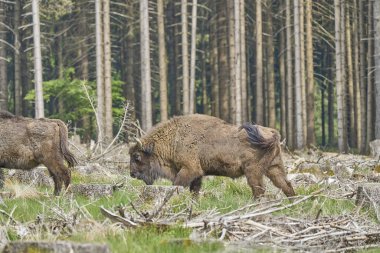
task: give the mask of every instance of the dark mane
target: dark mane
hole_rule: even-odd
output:
[[[7,111],[0,111],[0,120],[1,118],[4,119],[10,119],[15,117],[16,116],[11,113]]]
[[[242,129],[246,130],[248,137],[249,142],[255,147],[266,150],[271,150],[275,147],[277,142],[278,142],[278,135],[274,133],[272,137],[273,138],[264,138],[260,133],[258,126],[258,125],[255,124],[245,123],[239,128],[239,132]]]

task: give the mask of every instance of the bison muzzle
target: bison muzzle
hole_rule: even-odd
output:
[[[69,150],[67,146],[68,132],[67,128],[62,121],[54,119],[35,119],[15,116],[8,112],[0,111],[0,168],[9,168],[27,170],[33,169],[40,164],[45,165],[53,179],[54,183],[54,191],[55,195],[59,195],[63,185],[67,188],[70,183],[71,177],[71,173],[65,164],[67,162],[68,167],[73,167],[77,162],[74,156]]]
[[[279,133],[274,129],[264,127],[247,123],[240,127],[232,125],[220,119],[210,116],[195,114],[196,115],[180,116],[159,124],[153,128],[133,146],[129,149],[130,159],[130,176],[140,179],[149,185],[159,178],[165,178],[171,180],[174,185],[189,187],[192,192],[198,194],[201,187],[202,176],[213,175],[235,178],[245,175],[255,197],[258,197],[264,193],[265,189],[263,182],[264,174],[279,188],[289,197],[295,195],[292,185],[286,178],[286,172],[282,160]]]

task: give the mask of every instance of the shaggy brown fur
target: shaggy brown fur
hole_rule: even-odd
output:
[[[8,112],[0,111],[0,168],[9,168],[27,170],[33,169],[40,164],[44,164],[48,169],[54,181],[54,192],[57,196],[62,188],[63,182],[67,188],[71,179],[71,173],[64,163],[65,160],[69,167],[73,167],[77,162],[73,154],[68,150],[67,145],[68,132],[66,126],[62,121],[53,119],[36,119],[20,117],[16,117]]]
[[[180,116],[159,124],[152,129],[135,145],[129,151],[131,158],[130,169],[131,176],[142,180],[147,184],[152,184],[159,177],[170,179],[174,184],[189,187],[192,192],[199,193],[202,177],[208,175],[216,175],[236,178],[245,175],[255,197],[262,195],[265,190],[263,183],[263,175],[265,175],[288,196],[294,196],[295,193],[291,184],[286,178],[286,172],[281,158],[280,135],[276,130],[256,125],[245,124],[239,128],[215,117],[195,114],[196,115]]]

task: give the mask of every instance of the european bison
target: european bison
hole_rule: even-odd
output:
[[[262,195],[265,190],[263,182],[263,175],[265,175],[289,197],[295,195],[292,185],[286,178],[286,173],[281,156],[280,139],[279,133],[273,129],[247,123],[240,127],[229,124],[222,120],[211,116],[195,114],[196,115],[180,116],[159,124],[152,129],[133,146],[129,150],[130,158],[130,171],[131,177],[140,179],[149,185],[159,178],[167,178],[177,185],[189,187],[192,192],[198,195],[201,185],[202,177],[208,175],[225,176],[235,178],[245,175],[255,197]]]
[[[40,164],[44,164],[48,169],[54,181],[54,194],[58,196],[64,183],[67,188],[70,183],[71,177],[71,173],[64,163],[65,160],[70,168],[77,164],[74,155],[68,150],[67,145],[68,132],[66,126],[62,121],[54,119],[35,119],[15,116],[8,112],[0,111],[0,168],[12,168],[16,169],[29,170],[34,168]]]

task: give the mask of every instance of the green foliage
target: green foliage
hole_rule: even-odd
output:
[[[95,124],[94,112],[89,99],[86,94],[84,86],[87,88],[88,94],[94,105],[96,108],[96,83],[92,81],[86,81],[73,78],[75,72],[75,68],[69,68],[64,71],[64,75],[63,79],[56,79],[43,82],[43,88],[44,94],[43,94],[45,105],[45,114],[52,118],[57,118],[62,120],[65,122],[74,122],[74,125],[78,127],[76,123],[80,121],[85,116],[91,118],[91,124]],[[119,80],[112,80],[112,110],[114,118],[121,118],[123,115],[123,110],[124,98],[122,92],[122,86],[123,82]],[[33,88],[25,97],[26,100],[33,102],[35,99],[35,91]],[[77,130],[80,135],[85,130],[79,128]]]
[[[72,0],[41,0],[40,3],[40,12],[42,16],[48,20],[58,20],[67,14],[73,13],[72,12],[74,8],[74,4]]]

